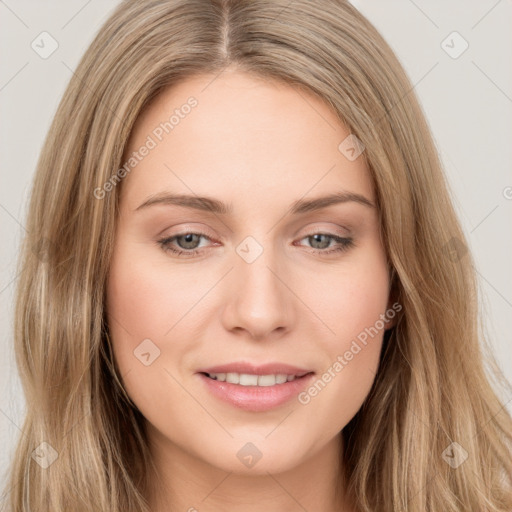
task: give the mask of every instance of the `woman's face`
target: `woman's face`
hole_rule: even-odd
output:
[[[360,408],[374,381],[387,318],[389,278],[369,171],[349,133],[325,104],[310,94],[230,70],[217,77],[199,75],[163,92],[137,120],[125,158],[132,163],[123,179],[119,219],[108,284],[107,312],[115,355],[126,390],[147,421],[151,442],[158,454],[182,454],[229,472],[263,473],[290,470],[325,450],[333,454],[340,432]],[[207,377],[205,373],[227,374],[229,383]],[[320,200],[336,193],[339,200]]]

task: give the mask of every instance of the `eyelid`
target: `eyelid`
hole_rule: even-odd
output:
[[[192,233],[204,236],[211,240],[218,238],[213,232],[203,225],[199,227],[194,227],[190,225],[185,224],[185,225],[180,224],[179,230],[175,232],[171,231],[174,226],[169,227],[164,230],[159,234],[157,236],[158,239],[165,238],[170,238],[187,234]]]
[[[301,238],[318,233],[334,235],[341,237],[349,237],[353,236],[352,230],[346,226],[342,226],[338,225],[328,227],[315,225],[317,226],[307,228],[309,227],[302,228],[296,233],[295,237],[299,237],[300,233],[304,232],[304,234]]]

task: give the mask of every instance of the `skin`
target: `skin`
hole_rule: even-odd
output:
[[[147,420],[149,442],[158,471],[150,497],[152,510],[245,511],[293,512],[307,510],[356,510],[346,495],[333,492],[341,471],[338,453],[343,450],[339,433],[360,408],[375,380],[385,327],[305,406],[295,399],[267,412],[247,412],[219,400],[208,392],[196,370],[233,361],[282,362],[312,370],[319,378],[347,350],[358,334],[374,324],[391,305],[386,257],[379,233],[378,209],[354,202],[334,204],[320,210],[291,216],[289,206],[298,199],[311,199],[339,191],[361,194],[375,205],[375,197],[369,172],[362,156],[351,162],[337,147],[350,133],[319,98],[284,84],[263,80],[230,68],[215,79],[202,74],[165,90],[139,117],[130,138],[127,155],[141,147],[154,129],[193,95],[199,102],[123,180],[117,231],[107,290],[107,313],[115,356],[127,392]],[[168,203],[137,209],[147,198],[163,191],[212,197],[232,205],[232,214],[214,214]],[[207,237],[194,240],[200,254],[180,257],[163,249],[157,240],[189,232],[205,233]],[[235,249],[248,235],[256,239],[264,251],[250,264]],[[145,338],[159,348],[161,354],[147,367],[133,353]],[[310,236],[316,232],[352,238],[355,245],[344,251],[321,254],[340,245],[330,237],[315,242]],[[250,441],[263,455],[250,469],[236,455]],[[170,245],[184,251],[194,243],[181,237]]]

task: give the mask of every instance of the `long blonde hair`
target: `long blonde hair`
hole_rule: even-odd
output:
[[[33,188],[22,255],[15,318],[15,354],[26,400],[27,413],[10,472],[6,498],[11,511],[114,512],[148,511],[145,491],[152,466],[142,416],[123,392],[110,352],[105,317],[105,287],[113,244],[121,182],[100,200],[93,193],[118,171],[131,129],[142,110],[163,89],[197,73],[216,75],[229,66],[313,92],[326,102],[366,148],[363,154],[371,171],[380,210],[382,235],[393,274],[392,292],[403,308],[395,327],[386,332],[379,370],[372,388],[361,409],[342,431],[347,484],[362,512],[454,512],[471,511],[510,512],[512,508],[512,420],[494,388],[511,389],[494,360],[478,319],[478,292],[472,260],[443,178],[441,165],[426,122],[411,85],[398,60],[374,27],[350,3],[339,0],[131,0],[122,2],[101,29],[75,71],[59,107],[41,153]],[[454,450],[468,459],[453,467]]]

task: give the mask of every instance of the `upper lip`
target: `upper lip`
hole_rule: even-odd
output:
[[[281,374],[298,376],[302,376],[309,373],[313,373],[314,371],[282,363],[272,363],[257,365],[246,362],[232,362],[234,363],[223,364],[198,370],[198,373],[206,373],[210,374],[219,373],[235,373],[242,374],[265,375],[272,375]]]

